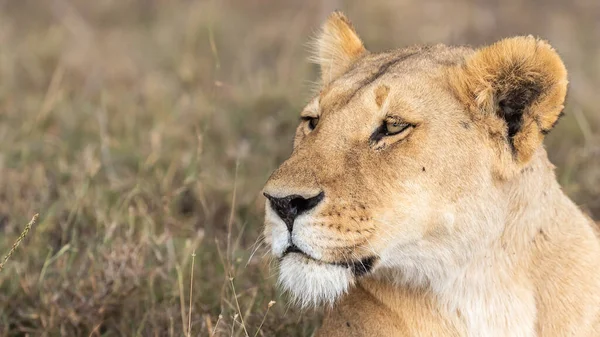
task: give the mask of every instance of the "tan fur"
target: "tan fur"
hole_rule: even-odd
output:
[[[330,82],[341,74],[358,58],[366,52],[362,42],[359,37],[355,34],[351,22],[340,12],[333,12],[330,16],[323,28],[315,44],[316,50],[316,56],[314,60],[321,65],[321,78],[324,83]]]
[[[316,336],[600,336],[600,245],[593,224],[561,190],[541,141],[560,116],[566,92],[566,71],[560,57],[546,42],[530,37],[510,38],[477,50],[445,46],[413,47],[382,53],[367,53],[346,17],[339,12],[331,16],[318,43],[323,72],[323,88],[301,113],[304,118],[319,118],[313,131],[307,119],[298,126],[292,155],[272,174],[263,191],[278,198],[293,195],[309,198],[324,192],[324,198],[315,208],[296,218],[291,234],[266,202],[265,236],[275,256],[281,260],[280,282],[301,303],[326,305],[326,317]],[[376,132],[389,122],[410,125],[399,134],[382,136]],[[355,274],[351,266],[373,258],[374,264],[365,275]],[[284,253],[291,241],[303,252]],[[334,58],[345,62],[329,63]]]
[[[380,85],[375,91],[375,100],[377,105],[381,108],[383,104],[389,93],[389,87],[385,85]]]
[[[498,103],[511,92],[518,91],[522,88],[533,87],[540,88],[541,93],[528,107],[524,114],[523,130],[514,140],[516,146],[519,150],[517,156],[519,162],[526,163],[540,145],[543,139],[543,133],[551,130],[562,112],[567,89],[567,74],[564,64],[550,45],[531,36],[502,40],[488,47],[484,47],[468,58],[462,66],[450,70],[449,79],[459,95],[459,99],[474,113],[475,118],[497,114]]]

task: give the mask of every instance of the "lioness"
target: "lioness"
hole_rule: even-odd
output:
[[[567,73],[558,53],[547,43],[532,37],[513,37],[479,49],[443,46],[414,47],[379,53],[368,52],[347,19],[338,11],[329,17],[316,43],[323,87],[302,112],[291,156],[270,177],[264,189],[266,204],[265,235],[274,255],[280,260],[279,283],[303,306],[327,305],[327,312],[319,336],[600,336],[600,245],[590,221],[561,190],[541,141],[560,118],[567,89]]]

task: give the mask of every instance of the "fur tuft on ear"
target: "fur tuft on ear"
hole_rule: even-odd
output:
[[[502,135],[511,148],[516,161],[521,164],[527,163],[543,140],[544,135],[552,129],[561,115],[567,90],[567,72],[561,59],[554,49],[544,41],[529,36],[505,39],[476,51],[459,67],[452,70],[449,79],[459,98],[475,114],[473,118],[484,120],[493,133]],[[493,119],[486,118],[493,115]],[[498,118],[502,123],[497,123]]]
[[[367,51],[354,29],[350,21],[345,17],[343,13],[336,11],[331,14],[323,26],[321,31],[314,43],[315,49],[314,55],[311,59],[321,66],[321,77],[323,84],[327,84],[345,72],[351,65],[355,61]]]

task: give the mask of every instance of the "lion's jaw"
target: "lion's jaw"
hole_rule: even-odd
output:
[[[280,261],[279,285],[291,295],[295,303],[302,307],[331,305],[363,277],[383,278],[396,284],[421,287],[434,281],[448,279],[454,271],[462,266],[473,256],[501,234],[501,224],[504,216],[501,197],[488,193],[482,193],[444,207],[436,207],[436,203],[424,194],[419,194],[420,188],[413,186],[411,195],[421,195],[420,200],[413,200],[410,204],[398,194],[393,205],[373,216],[373,222],[386,225],[379,228],[379,238],[368,237],[351,250],[339,252],[341,245],[352,246],[352,242],[344,243],[343,236],[334,240],[334,245],[326,239],[332,235],[328,227],[320,225],[324,220],[318,214],[323,212],[319,207],[309,214],[299,216],[294,223],[294,231],[288,231],[285,224],[274,212],[268,201],[265,209],[266,219],[265,236],[274,256]],[[477,200],[487,200],[483,204]]]
[[[342,295],[346,293],[355,282],[358,276],[371,271],[374,260],[371,256],[363,260],[323,261],[325,253],[319,247],[312,244],[319,237],[320,233],[311,229],[309,225],[315,221],[311,215],[299,217],[296,221],[296,225],[299,230],[292,233],[288,232],[285,225],[280,218],[276,216],[267,203],[265,214],[266,222],[269,233],[264,233],[270,243],[273,256],[279,259],[279,273],[278,282],[281,288],[290,294],[295,304],[301,307],[316,307],[324,305],[332,305]]]
[[[295,304],[301,307],[316,307],[324,305],[333,305],[338,298],[349,290],[350,286],[354,284],[355,278],[350,269],[344,266],[329,264],[316,261],[297,253],[293,253],[288,255],[281,260],[278,283],[285,290],[292,295]]]

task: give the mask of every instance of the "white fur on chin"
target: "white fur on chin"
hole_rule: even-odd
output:
[[[303,308],[320,306],[324,304],[333,305],[336,299],[347,292],[350,286],[354,284],[354,276],[349,268],[341,266],[323,263],[316,261],[295,253],[292,253],[285,256],[280,262],[279,281],[280,286],[292,295],[294,302]]]

